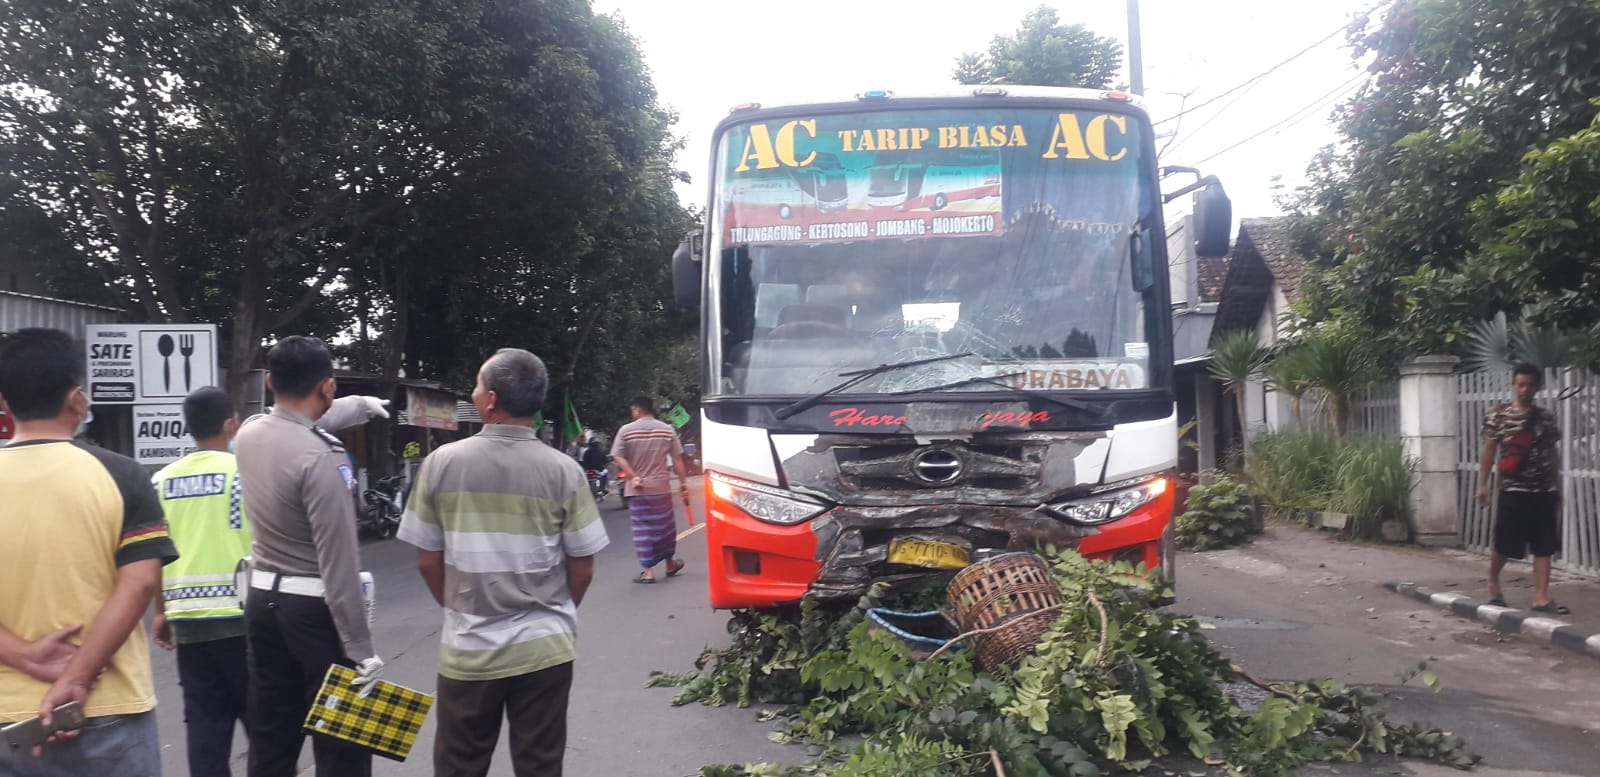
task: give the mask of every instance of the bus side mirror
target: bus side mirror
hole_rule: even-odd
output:
[[[693,233],[684,239],[675,251],[672,258],[672,278],[676,305],[682,307],[695,307],[699,305],[701,273],[701,234]]]
[[[1195,247],[1197,256],[1210,258],[1225,256],[1231,249],[1231,225],[1232,219],[1231,202],[1220,184],[1213,179],[1210,184],[1199,190],[1194,197],[1193,219],[1196,230]]]

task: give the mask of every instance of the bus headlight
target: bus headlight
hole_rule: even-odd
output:
[[[1046,505],[1046,509],[1063,518],[1084,525],[1095,525],[1107,523],[1125,517],[1141,506],[1154,500],[1165,492],[1168,486],[1165,478],[1158,477],[1127,485],[1114,486],[1102,492],[1083,498],[1067,500]]]
[[[713,497],[734,506],[758,520],[779,525],[795,525],[810,519],[827,510],[827,505],[802,495],[776,488],[731,477],[714,472],[708,473]]]

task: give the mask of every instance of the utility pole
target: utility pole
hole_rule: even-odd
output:
[[[1140,29],[1139,0],[1127,0],[1128,30],[1128,62],[1131,90],[1133,94],[1143,96],[1144,90],[1142,63],[1142,53]]]

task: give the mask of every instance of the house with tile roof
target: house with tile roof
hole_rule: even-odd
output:
[[[1215,408],[1219,403],[1219,390],[1207,372],[1209,345],[1231,256],[1199,257],[1195,255],[1192,216],[1169,221],[1168,248],[1175,364],[1174,387],[1179,425],[1194,424],[1185,438],[1194,441],[1203,422],[1209,437],[1198,446],[1179,446],[1179,469],[1185,472],[1194,473],[1216,467],[1216,452],[1225,448],[1226,442],[1215,439],[1218,433]]]
[[[1213,321],[1212,337],[1233,331],[1253,331],[1261,344],[1269,346],[1284,336],[1292,302],[1296,299],[1299,280],[1306,267],[1306,260],[1292,249],[1287,218],[1243,218],[1219,294],[1217,313]],[[1255,431],[1278,428],[1292,420],[1290,398],[1269,388],[1263,380],[1255,379],[1247,386],[1244,428]],[[1240,424],[1235,419],[1231,425],[1235,435]],[[1229,415],[1235,414],[1231,403],[1227,403]]]

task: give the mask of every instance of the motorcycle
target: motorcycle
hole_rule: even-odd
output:
[[[603,470],[591,470],[585,472],[591,491],[592,497],[597,504],[602,502],[610,492],[609,480]]]
[[[385,539],[394,536],[400,524],[402,509],[399,497],[400,486],[404,481],[404,475],[394,475],[379,479],[373,488],[366,489],[363,493],[364,508],[358,522],[359,529],[381,539]]]

